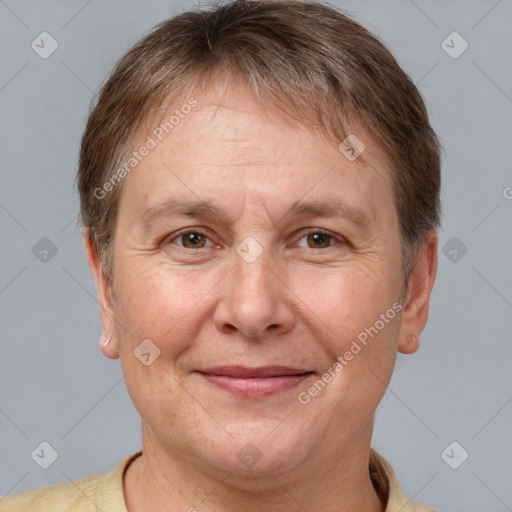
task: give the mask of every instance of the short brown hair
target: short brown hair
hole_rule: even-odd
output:
[[[312,130],[320,130],[338,143],[345,139],[344,119],[356,118],[387,156],[400,224],[404,280],[408,282],[417,251],[426,240],[426,235],[440,225],[440,143],[429,122],[427,111],[420,92],[381,41],[359,24],[327,3],[293,0],[235,0],[180,14],[158,25],[122,57],[101,89],[83,134],[77,178],[81,204],[81,221],[97,248],[105,277],[112,276],[112,256],[117,210],[122,182],[103,198],[94,193],[112,178],[129,154],[137,131],[147,116],[155,115],[174,102],[202,79],[211,79],[218,70],[226,75],[242,77],[255,93],[261,105],[270,99],[284,106],[289,113]]]

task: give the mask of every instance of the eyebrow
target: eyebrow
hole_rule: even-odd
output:
[[[361,208],[350,205],[338,198],[327,201],[295,201],[284,215],[278,220],[277,224],[287,216],[298,217],[310,217],[319,216],[331,218],[339,217],[347,220],[358,227],[365,229],[370,227],[372,220],[369,214]],[[142,226],[148,226],[160,218],[175,215],[180,215],[194,217],[201,217],[214,216],[227,223],[234,223],[238,216],[219,208],[210,201],[192,200],[171,198],[156,206],[147,208],[140,218]]]

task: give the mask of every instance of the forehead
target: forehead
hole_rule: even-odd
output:
[[[197,87],[181,98],[155,123],[139,130],[134,148],[142,146],[149,135],[156,142],[155,147],[137,164],[137,168],[128,176],[123,195],[129,194],[132,204],[144,202],[144,211],[167,200],[172,193],[171,181],[179,195],[188,194],[190,199],[201,200],[213,199],[210,193],[221,187],[232,194],[241,194],[243,190],[265,192],[267,199],[291,198],[290,204],[295,203],[303,196],[313,199],[324,190],[332,198],[338,188],[342,196],[344,190],[351,195],[351,202],[365,204],[369,214],[376,216],[378,203],[377,195],[389,202],[393,195],[390,175],[384,154],[355,119],[347,127],[348,132],[366,146],[361,159],[350,160],[338,146],[338,141],[328,140],[310,127],[299,121],[284,106],[269,102],[264,104],[264,111],[250,87],[242,81],[233,80],[228,84],[224,82],[211,83],[206,89]],[[161,140],[153,134],[160,125],[161,136]],[[196,103],[192,109],[182,106]]]
[[[319,152],[324,150],[325,146],[337,147],[346,135],[359,138],[366,147],[356,163],[366,162],[368,155],[374,162],[387,163],[387,156],[375,142],[358,118],[352,114],[340,111],[338,117],[342,118],[346,134],[328,138],[322,133],[317,119],[312,121],[305,118],[305,114],[296,112],[287,105],[286,100],[264,99],[261,104],[250,87],[241,77],[233,76],[215,75],[209,80],[203,77],[192,82],[189,89],[173,100],[171,105],[164,114],[150,118],[136,133],[134,148],[139,147],[153,130],[163,126],[163,140],[156,140],[157,146],[176,146],[183,136],[190,142],[204,142],[207,148],[213,140],[218,145],[231,142],[237,142],[226,156],[236,158],[237,145],[243,153],[243,145],[257,147],[258,143],[264,143],[264,152],[261,156],[280,152],[283,158],[288,152],[288,142],[294,142],[300,136],[300,145],[305,149],[315,149]],[[180,147],[181,154],[190,148],[188,144]],[[187,105],[193,101],[195,105],[192,109]],[[318,102],[312,97],[311,104]]]

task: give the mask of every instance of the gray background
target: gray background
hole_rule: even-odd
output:
[[[0,276],[1,353],[0,362],[0,497],[111,470],[123,458],[140,448],[140,420],[126,392],[118,362],[103,357],[98,347],[101,331],[96,294],[76,220],[78,201],[73,185],[80,139],[91,100],[108,72],[124,51],[157,23],[197,3],[156,0],[141,2],[122,0],[24,1],[0,0],[0,40],[2,49],[0,70],[1,152],[0,222],[1,259]],[[433,124],[443,144],[443,227],[441,231],[438,276],[432,299],[430,321],[421,338],[421,348],[414,356],[399,356],[394,377],[377,414],[373,446],[391,462],[407,495],[443,511],[512,511],[512,452],[510,436],[512,421],[512,271],[512,199],[511,147],[512,81],[512,1],[339,0],[334,3],[382,38],[421,90],[427,102]],[[59,457],[46,471],[36,464],[30,454],[44,440],[57,450]],[[30,46],[42,31],[48,31],[60,46],[48,59],[42,59]],[[453,470],[440,455],[453,440],[469,453],[467,461]],[[470,44],[457,59],[448,55],[440,43],[455,30]],[[58,252],[42,262],[31,250],[42,237],[50,238]],[[449,452],[452,464],[461,458],[461,447]],[[460,42],[448,40],[453,52],[461,48]]]

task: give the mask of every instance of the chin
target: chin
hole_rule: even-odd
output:
[[[218,441],[205,445],[213,448],[213,453],[207,454],[202,450],[201,456],[209,458],[206,462],[222,471],[232,472],[242,479],[260,477],[267,480],[270,473],[274,475],[288,471],[300,466],[308,457],[308,443],[301,432],[296,430],[290,430],[289,425],[281,424],[274,422],[260,422],[252,421],[245,423],[237,422],[236,425],[230,425],[225,429],[234,436],[225,435],[220,440],[217,435],[213,436]]]

